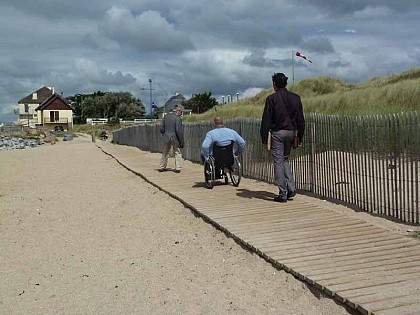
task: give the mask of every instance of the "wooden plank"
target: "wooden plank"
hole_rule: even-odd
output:
[[[282,236],[289,236],[298,235],[302,238],[307,237],[313,237],[325,235],[327,232],[333,234],[338,233],[351,229],[362,228],[366,229],[371,226],[361,221],[352,221],[351,224],[347,222],[337,222],[332,224],[330,223],[327,225],[318,226],[304,230],[299,229],[300,226],[298,222],[293,225],[287,225],[278,231],[272,231],[277,233],[273,233],[274,238],[279,237],[277,241],[282,242]],[[230,223],[226,222],[224,225],[228,228],[232,230],[235,234],[239,228],[247,227],[249,225],[254,225],[259,223],[248,222],[244,223]],[[277,229],[279,227],[276,225]]]
[[[327,234],[314,237],[307,237],[303,238],[297,235],[293,237],[286,239],[284,238],[279,241],[281,242],[274,242],[273,249],[269,245],[265,246],[265,250],[276,249],[279,244],[285,244],[285,246],[292,245],[300,246],[298,245],[302,244],[312,246],[325,242],[339,242],[354,238],[357,239],[365,239],[370,238],[373,236],[379,235],[379,236],[389,234],[382,230],[378,232],[376,231],[370,234],[366,230],[365,226],[358,228],[351,228],[339,230],[334,233]],[[268,234],[272,232],[272,229],[264,229],[262,228],[257,230],[257,232],[263,234],[267,233]],[[240,232],[240,235],[246,237],[248,234],[245,232]],[[248,231],[251,236],[254,232],[254,229]]]
[[[301,262],[305,262],[310,261],[312,262],[317,261],[318,264],[321,263],[320,260],[329,260],[338,257],[349,259],[353,260],[355,255],[364,254],[371,256],[382,256],[386,254],[398,253],[402,250],[405,243],[404,240],[400,240],[397,243],[389,245],[379,245],[373,248],[356,249],[343,252],[331,253],[327,253],[318,255],[314,255],[288,258],[287,254],[282,251],[278,251],[268,252],[272,257],[285,263],[293,263],[297,265]]]
[[[319,230],[312,229],[299,231],[294,233],[288,233],[293,232],[293,228],[291,231],[274,231],[267,237],[263,236],[264,243],[260,245],[264,248],[264,251],[268,253],[275,254],[284,250],[278,248],[274,245],[279,245],[284,242],[295,240],[297,241],[299,240],[321,238],[328,237],[332,239],[349,231],[365,231],[370,227],[367,225],[362,223],[358,224],[355,224],[351,226],[347,225],[342,226],[338,222],[336,225],[327,229],[326,228],[322,228]],[[254,241],[257,242],[258,238]],[[242,235],[239,232],[238,235]]]
[[[222,213],[215,214],[214,211],[205,211],[214,218],[222,222],[229,222],[234,223],[239,222],[252,222],[269,221],[273,219],[277,219],[279,223],[283,220],[287,220],[291,222],[295,221],[299,222],[302,220],[292,220],[292,218],[283,217],[277,213],[272,211],[271,209],[266,209],[259,207],[261,208],[256,208],[246,212],[242,211],[240,212],[234,213],[230,211],[226,211]],[[200,209],[205,210],[201,206]],[[322,219],[319,217],[318,215],[318,219]]]
[[[322,249],[332,247],[337,247],[368,243],[372,241],[385,240],[395,238],[384,232],[385,233],[375,233],[371,238],[365,238],[366,234],[359,234],[353,235],[346,237],[342,237],[338,239],[331,239],[329,236],[327,239],[319,240],[312,240],[314,239],[307,240],[297,239],[297,241],[282,241],[274,245],[264,246],[263,251],[272,250],[287,250],[295,248],[310,249],[316,248],[317,249]],[[300,240],[302,242],[297,242]]]
[[[340,292],[359,289],[371,287],[377,287],[390,284],[399,283],[409,280],[417,279],[418,281],[420,278],[420,273],[414,271],[406,274],[397,273],[386,275],[379,277],[371,277],[367,279],[359,278],[352,276],[346,277],[346,280],[341,279],[338,284],[328,282],[328,289],[334,292]],[[325,287],[327,286],[323,281],[320,281],[319,284]]]
[[[372,294],[363,295],[358,297],[353,297],[351,301],[358,305],[363,304],[367,308],[373,311],[392,309],[400,306],[414,304],[420,302],[420,297],[418,287],[412,287],[407,289],[395,291],[391,290],[383,291],[379,290]]]
[[[294,263],[293,266],[301,272],[304,273],[311,274],[323,272],[326,273],[326,270],[330,270],[330,272],[335,272],[341,270],[354,270],[355,265],[357,268],[370,263],[384,262],[389,260],[394,261],[397,259],[403,259],[407,257],[413,257],[417,260],[419,253],[415,252],[408,248],[396,251],[392,249],[381,251],[380,253],[374,252],[375,253],[366,252],[361,254],[349,255],[351,256],[346,255],[339,257],[328,258],[324,260],[319,260],[316,265],[312,262]]]
[[[335,291],[335,295],[348,300],[354,299],[375,294],[380,297],[382,293],[385,296],[390,293],[395,293],[393,294],[399,295],[403,292],[408,294],[410,293],[416,295],[412,292],[418,292],[420,288],[419,285],[419,281],[416,277],[415,279],[410,279],[403,281],[398,282],[394,282],[386,284],[373,285],[361,288],[356,288],[340,291]],[[328,287],[327,291],[330,289]]]
[[[381,243],[395,241],[395,239],[391,236],[383,236],[371,240],[370,242],[365,239],[361,239],[360,237],[356,240],[350,240],[346,243],[344,238],[340,243],[334,244],[335,243],[330,243],[319,245],[317,243],[301,244],[296,245],[294,244],[284,244],[280,243],[275,247],[270,247],[271,250],[281,250],[287,252],[288,255],[291,255],[295,253],[305,253],[305,255],[316,254],[320,254],[323,252],[330,252],[333,250],[337,252],[348,250],[354,248],[363,248],[370,247],[374,244],[379,244]],[[259,248],[263,251],[268,251],[266,246],[260,244]]]
[[[323,281],[338,279],[345,276],[364,274],[373,275],[377,276],[377,274],[383,271],[389,272],[393,272],[397,273],[407,268],[420,266],[420,255],[412,257],[406,257],[398,259],[382,260],[371,263],[357,264],[350,267],[344,268],[329,268],[325,271],[317,273],[309,271],[307,277],[314,281]]]
[[[348,245],[344,244],[340,246],[329,246],[322,248],[318,248],[314,247],[310,249],[294,248],[290,248],[286,250],[283,250],[285,255],[289,260],[294,258],[305,257],[317,257],[321,256],[325,254],[332,254],[336,255],[337,253],[346,252],[365,250],[365,249],[370,250],[389,245],[396,245],[405,244],[405,239],[396,239],[391,237],[386,240],[382,240],[382,239],[370,242],[366,242],[361,244]],[[264,250],[264,246],[262,244],[256,243],[257,246],[263,250]]]
[[[373,311],[375,315],[419,315],[420,305],[420,304],[419,302],[410,305],[406,305],[398,307],[394,307],[390,309]]]
[[[233,204],[229,205],[229,209],[225,209],[226,205],[221,204],[221,205],[217,207],[213,205],[205,207],[206,206],[199,205],[199,208],[212,214],[216,218],[228,218],[243,217],[249,215],[255,214],[264,213],[275,215],[279,218],[295,218],[296,220],[301,218],[307,221],[311,217],[316,218],[320,218],[320,214],[322,213],[322,209],[318,209],[307,211],[306,210],[311,208],[308,206],[302,206],[299,212],[286,212],[280,213],[274,209],[270,207],[259,205],[247,205],[247,208],[244,208],[242,204]],[[202,203],[202,200],[199,202]]]

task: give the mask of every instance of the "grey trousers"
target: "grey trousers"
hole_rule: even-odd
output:
[[[271,142],[271,149],[274,165],[274,171],[275,181],[279,189],[279,196],[282,198],[287,198],[288,191],[295,191],[296,187],[295,186],[294,178],[290,166],[289,161],[289,157],[291,150],[292,143],[294,136],[294,130],[280,130],[278,131],[274,131],[271,133],[272,137]]]
[[[175,141],[171,138],[169,142],[164,144],[161,158],[160,163],[160,168],[162,169],[166,169],[168,161],[169,153],[172,146],[173,150],[173,151],[175,155],[175,169],[177,170],[181,170],[183,162],[182,155],[180,148],[178,146],[177,142]]]

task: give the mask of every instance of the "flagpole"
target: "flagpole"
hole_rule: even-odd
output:
[[[292,73],[292,82],[294,85],[295,80],[294,71],[294,53],[292,49],[291,53],[291,57],[292,61],[291,59]]]

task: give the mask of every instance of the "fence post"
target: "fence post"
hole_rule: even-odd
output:
[[[311,118],[310,123],[310,133],[308,138],[309,142],[309,151],[310,149],[309,156],[309,178],[310,192],[313,193],[315,192],[315,187],[314,189],[315,181],[315,163],[316,145],[315,141],[316,137],[315,138],[316,132],[315,133],[316,127],[316,123]],[[313,116],[312,114],[311,117]]]

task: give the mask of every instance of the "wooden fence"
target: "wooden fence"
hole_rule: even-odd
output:
[[[297,188],[302,191],[310,192],[317,196],[356,206],[362,210],[398,219],[405,222],[420,224],[419,198],[420,190],[419,186],[420,138],[420,120],[418,111],[400,114],[375,116],[344,116],[323,115],[310,113],[305,115],[306,125],[303,147],[293,151],[289,159],[295,176]],[[264,149],[261,143],[259,131],[260,127],[260,119],[233,119],[225,121],[225,125],[238,131],[246,141],[246,148],[242,157],[243,171],[244,176],[267,182],[274,183],[272,159],[269,152]],[[163,144],[158,124],[132,126],[113,132],[113,141],[118,144],[134,146],[146,151],[160,152]],[[200,123],[184,123],[185,146],[183,150],[183,157],[194,162],[200,162],[200,148],[206,133],[214,127],[211,122]]]

